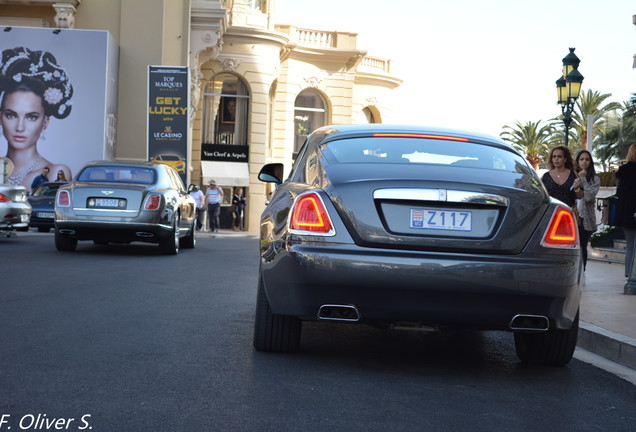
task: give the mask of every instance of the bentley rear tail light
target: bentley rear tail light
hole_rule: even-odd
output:
[[[572,213],[569,209],[560,206],[554,211],[547,230],[544,236],[541,245],[548,247],[567,247],[571,248],[579,246],[578,235],[578,229]]]
[[[10,202],[11,200],[7,197],[4,195],[0,193],[0,202]]]
[[[160,206],[161,200],[161,196],[156,194],[152,194],[152,195],[147,196],[144,207],[145,210],[157,210]]]
[[[311,192],[298,196],[292,208],[289,227],[291,232],[298,234],[306,234],[330,236],[336,235],[332,223],[323,201],[317,193]]]
[[[68,191],[64,190],[63,190],[58,193],[57,197],[56,204],[59,207],[69,207],[70,205],[70,195]]]

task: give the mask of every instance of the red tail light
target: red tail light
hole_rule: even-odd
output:
[[[157,210],[160,206],[161,200],[161,196],[159,195],[149,195],[146,199],[144,207],[145,210]]]
[[[9,198],[2,194],[0,194],[0,202],[10,202],[11,200]]]
[[[555,247],[575,247],[579,246],[578,235],[578,229],[573,216],[570,210],[559,206],[553,214],[549,225],[542,242],[542,246]]]
[[[68,191],[64,190],[63,190],[58,193],[56,205],[59,207],[69,207],[70,205],[70,195]]]
[[[298,197],[295,202],[291,211],[290,228],[292,232],[305,234],[328,235],[336,235],[330,218],[320,196],[315,193],[307,193]]]
[[[371,136],[376,137],[403,138],[416,138],[431,139],[444,140],[465,142],[469,142],[469,139],[461,137],[442,135],[423,134],[415,133],[375,133]]]

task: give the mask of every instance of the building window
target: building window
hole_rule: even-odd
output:
[[[373,113],[368,107],[364,107],[362,111],[359,112],[356,120],[356,124],[366,124],[377,123],[377,122]]]
[[[297,97],[295,101],[294,112],[294,126],[295,142],[293,156],[295,158],[300,148],[303,144],[307,136],[314,130],[326,124],[326,103],[323,97],[316,90],[308,89],[301,92]]]
[[[264,13],[265,12],[266,0],[247,0],[247,6],[248,8],[260,11]]]
[[[203,143],[208,144],[238,145],[245,146],[247,142],[249,95],[245,83],[238,77],[228,73],[223,73],[215,76],[207,85],[204,95],[203,124]]]

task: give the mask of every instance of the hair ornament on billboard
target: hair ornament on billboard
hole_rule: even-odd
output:
[[[44,99],[47,103],[52,104],[57,104],[63,99],[63,95],[61,91],[59,89],[55,88],[47,88],[47,89],[44,93]]]
[[[69,115],[71,110],[70,99],[73,93],[73,89],[68,79],[65,69],[58,65],[56,58],[48,51],[34,51],[24,47],[3,50],[0,62],[0,90],[3,94],[0,101],[3,102],[4,95],[18,91],[31,91],[42,98],[46,115],[62,119]]]

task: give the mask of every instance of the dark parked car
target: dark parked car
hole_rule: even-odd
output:
[[[300,150],[290,176],[283,183],[282,164],[267,164],[259,174],[259,180],[279,184],[261,217],[260,270],[255,322],[254,347],[262,351],[292,352],[299,349],[303,320],[365,323],[380,327],[495,330],[514,332],[517,354],[523,362],[557,365],[570,361],[577,342],[579,314],[581,265],[577,229],[569,206],[550,198],[540,179],[521,154],[499,139],[473,133],[426,128],[369,124],[323,127],[313,132]]]
[[[78,240],[92,240],[97,244],[141,242],[157,243],[164,254],[177,254],[180,246],[192,249],[195,245],[195,201],[187,192],[178,174],[172,167],[157,163],[132,163],[105,161],[89,163],[81,170],[74,181],[60,188],[57,193],[55,207],[55,245],[59,251],[73,251],[76,247]]]
[[[28,202],[26,188],[22,186],[7,184],[0,184],[0,232],[11,234],[13,230],[24,231],[28,230],[28,224],[31,212],[31,207]]]
[[[27,199],[32,208],[31,217],[29,223],[29,227],[33,227],[37,228],[39,232],[49,232],[54,226],[54,218],[55,214],[54,210],[55,198],[57,192],[60,186],[66,184],[66,182],[47,182],[42,184],[35,190],[33,194],[27,197]]]

